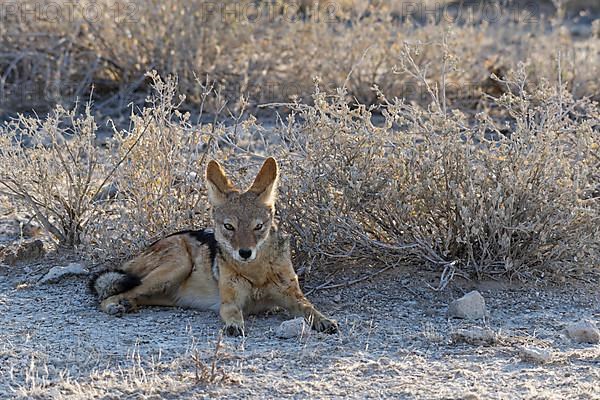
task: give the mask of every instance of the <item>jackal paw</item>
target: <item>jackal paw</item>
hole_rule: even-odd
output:
[[[131,303],[125,299],[118,300],[120,301],[107,303],[102,305],[102,309],[108,314],[118,316],[131,311],[132,307]]]
[[[328,319],[327,318],[323,318],[313,322],[312,327],[314,329],[319,332],[327,333],[328,334],[333,334],[338,333],[338,325],[337,321]]]
[[[244,332],[244,328],[236,324],[229,324],[224,327],[224,332],[229,336],[237,337],[238,336],[245,336]]]

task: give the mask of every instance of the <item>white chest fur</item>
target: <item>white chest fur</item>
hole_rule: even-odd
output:
[[[220,298],[218,294],[209,296],[205,295],[200,295],[191,291],[183,291],[178,297],[176,301],[177,306],[187,308],[191,308],[203,310],[209,310],[218,311],[220,307]]]

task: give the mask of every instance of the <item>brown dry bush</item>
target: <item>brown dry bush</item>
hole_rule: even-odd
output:
[[[88,104],[82,115],[75,110],[66,110],[59,106],[44,119],[22,116],[0,128],[0,190],[14,201],[27,208],[44,227],[48,231],[55,237],[60,245],[70,247],[79,245],[84,227],[93,215],[93,200],[101,188],[97,181],[98,176],[107,175],[110,168],[109,164],[102,162],[100,152],[95,142],[97,126]]]
[[[372,115],[375,106],[349,105],[343,88],[331,94],[316,88],[311,104],[287,104],[293,112],[271,132],[251,117],[237,116],[234,126],[212,123],[191,126],[188,116],[177,111],[176,80],[150,75],[155,91],[146,108],[132,117],[131,129],[116,133],[106,149],[93,145],[95,123],[88,110],[80,120],[58,107],[56,114],[70,116],[70,130],[61,129],[55,114],[45,121],[24,117],[4,128],[1,156],[5,192],[33,212],[61,243],[78,246],[87,257],[128,255],[164,233],[206,225],[208,216],[202,174],[206,158],[221,159],[237,182],[246,182],[265,154],[274,154],[282,161],[283,175],[279,206],[281,222],[293,236],[297,266],[306,272],[315,266],[359,265],[365,262],[392,265],[402,262],[414,262],[443,269],[447,277],[456,272],[478,276],[499,274],[517,278],[539,277],[549,272],[560,275],[580,274],[597,267],[600,255],[600,197],[598,104],[586,99],[576,100],[563,84],[541,83],[534,92],[527,91],[525,65],[515,75],[501,81],[507,92],[493,102],[511,118],[499,122],[483,112],[471,120],[445,100],[440,87],[428,86],[432,102],[428,108],[387,97],[379,91],[381,120]],[[421,69],[405,52],[407,70],[427,84]],[[47,136],[51,139],[45,146],[38,143]],[[64,132],[75,132],[63,141]],[[28,135],[33,145],[23,143]]]
[[[349,100],[355,98],[362,103],[377,102],[371,88],[375,84],[390,96],[427,100],[415,92],[410,77],[393,71],[403,50],[403,41],[423,45],[417,61],[428,66],[430,75],[439,76],[439,44],[450,28],[448,42],[457,58],[457,68],[448,77],[451,88],[449,96],[463,99],[471,107],[476,107],[479,91],[488,91],[490,71],[502,76],[516,68],[517,62],[526,60],[533,86],[540,79],[552,79],[555,73],[548,62],[559,50],[565,55],[564,78],[576,96],[597,96],[599,65],[595,61],[600,43],[593,35],[577,38],[563,22],[560,13],[551,20],[535,15],[526,6],[508,3],[507,10],[491,21],[476,7],[459,20],[445,8],[447,2],[426,2],[424,16],[405,7],[405,2],[334,1],[319,7],[307,7],[306,2],[261,1],[257,7],[249,7],[247,2],[232,1],[179,0],[134,2],[103,0],[92,3],[43,1],[28,3],[38,13],[9,12],[16,2],[0,1],[7,14],[0,28],[0,96],[7,111],[44,110],[56,103],[69,105],[69,100],[85,95],[93,83],[99,111],[110,114],[121,112],[133,96],[141,103],[151,89],[151,81],[145,75],[146,71],[157,70],[162,76],[177,75],[179,88],[196,105],[203,100],[195,78],[207,76],[221,88],[232,108],[242,94],[253,104],[289,100],[294,95],[310,101],[313,77],[320,76],[323,87],[330,91],[345,86]]]
[[[471,123],[458,109],[443,113],[443,103],[435,101],[429,110],[397,100],[387,100],[382,94],[384,124],[374,126],[371,113],[366,106],[349,107],[342,92],[330,96],[318,90],[314,96],[314,106],[296,104],[296,125],[292,122],[280,132],[287,161],[283,218],[289,229],[297,235],[299,249],[307,266],[324,261],[353,264],[369,259],[391,263],[406,259],[478,276],[500,274],[518,278],[541,276],[546,272],[567,275],[584,272],[598,265],[600,236],[599,160],[598,105],[587,100],[577,100],[562,86],[543,84],[533,92],[527,92],[524,66],[518,75],[505,82],[508,92],[496,101],[512,118],[502,125],[482,113]]]
[[[102,217],[95,220],[86,230],[88,245],[92,245],[98,255],[105,255],[109,248],[114,257],[117,248],[124,256],[145,245],[150,241],[177,230],[205,226],[208,221],[206,200],[203,185],[205,162],[211,158],[211,139],[215,134],[215,129],[210,126],[193,127],[189,120],[189,114],[179,112],[177,108],[184,98],[175,93],[177,82],[175,78],[162,79],[154,72],[147,75],[152,81],[154,93],[147,101],[147,105],[137,114],[132,113],[129,130],[115,131],[112,139],[114,150],[108,154],[116,168],[111,180],[112,193],[107,193],[99,207]]]
[[[219,53],[227,66],[213,71],[234,71],[232,80],[247,88],[251,81],[265,88],[267,76],[307,85],[316,70],[320,75],[310,100],[284,104],[292,113],[273,129],[245,114],[247,99],[240,97],[230,104],[232,125],[214,122],[194,125],[177,95],[177,87],[198,97],[200,112],[209,105],[220,111],[227,110],[225,98],[210,85],[199,85],[193,74],[163,80],[155,73],[143,75],[143,82],[154,89],[143,110],[133,110],[130,127],[116,131],[105,149],[94,145],[96,124],[89,106],[83,116],[59,107],[47,120],[28,116],[4,126],[0,154],[4,192],[32,211],[61,244],[78,246],[84,254],[95,256],[125,255],[167,232],[205,225],[207,216],[202,173],[206,158],[221,159],[235,179],[245,183],[266,153],[279,157],[283,167],[280,218],[287,231],[293,234],[296,259],[305,272],[318,265],[355,265],[373,261],[390,265],[402,262],[416,262],[441,268],[450,276],[456,271],[480,276],[496,273],[525,279],[551,272],[568,276],[596,268],[600,259],[598,130],[599,120],[598,104],[580,95],[597,93],[596,64],[592,61],[566,63],[569,48],[577,48],[571,41],[560,43],[560,30],[540,38],[533,36],[514,46],[520,51],[530,50],[529,60],[518,65],[513,57],[494,65],[492,78],[481,62],[492,47],[501,48],[505,40],[491,40],[500,29],[510,40],[509,28],[446,27],[442,25],[411,26],[386,32],[391,25],[367,23],[377,15],[345,25],[301,25],[278,20],[271,25],[240,24],[228,34],[241,36],[230,49],[246,49]],[[123,44],[121,59],[136,66],[127,72],[153,65],[151,51],[138,59],[141,50],[119,42],[119,35],[109,36],[114,52]],[[187,18],[179,13],[167,14],[159,6],[140,35],[160,18]],[[395,98],[407,85],[417,89],[418,102]],[[375,46],[361,39],[354,48],[344,38],[360,32],[360,38],[377,37]],[[307,51],[293,51],[288,42],[274,40],[283,32],[291,32],[297,47]],[[461,101],[472,97],[478,103],[463,114]],[[478,91],[461,94],[462,83],[475,82]],[[599,44],[584,40],[585,54],[594,54]],[[289,55],[281,69],[272,69],[280,55]],[[480,81],[484,76],[495,90],[488,90]],[[65,161],[60,158],[65,148],[72,153]],[[165,33],[158,30],[155,45]],[[331,59],[315,57],[326,52]],[[176,9],[184,3],[171,2]],[[498,97],[481,96],[482,91]],[[250,57],[253,50],[262,57]]]
[[[59,106],[46,118],[22,116],[2,128],[0,139],[0,182],[2,193],[33,214],[60,246],[79,249],[86,257],[105,256],[116,257],[125,256],[145,245],[146,241],[181,228],[190,228],[205,224],[207,220],[203,178],[204,163],[212,149],[211,138],[217,135],[219,128],[210,125],[196,128],[189,123],[189,115],[177,111],[176,80],[172,78],[163,80],[154,73],[148,73],[155,93],[147,99],[147,107],[131,115],[131,127],[125,131],[115,131],[111,139],[102,145],[96,141],[97,126],[89,103],[81,116],[76,109],[68,111]]]

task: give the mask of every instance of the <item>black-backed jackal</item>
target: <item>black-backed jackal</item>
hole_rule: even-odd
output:
[[[219,311],[228,335],[244,335],[244,315],[268,310],[278,306],[288,310],[293,316],[303,316],[318,332],[337,333],[337,323],[318,312],[302,293],[291,260],[289,239],[277,229],[274,218],[278,175],[278,167],[275,159],[268,157],[249,189],[243,192],[235,188],[216,161],[210,161],[205,172],[214,227],[210,229],[180,232],[157,241],[137,257],[123,265],[120,270],[104,272],[91,280],[91,286],[101,301],[101,309],[110,314],[121,314],[146,305],[191,307]]]

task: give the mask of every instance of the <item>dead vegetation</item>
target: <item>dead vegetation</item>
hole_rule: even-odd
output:
[[[416,58],[418,64],[427,66],[429,76],[440,76],[440,43],[447,30],[453,31],[447,42],[453,49],[456,68],[447,74],[447,96],[470,107],[479,107],[480,94],[498,89],[489,79],[490,73],[503,75],[516,68],[519,61],[525,61],[531,85],[555,78],[555,71],[550,61],[559,50],[564,56],[563,80],[576,97],[589,96],[597,98],[599,67],[595,59],[600,45],[591,27],[582,35],[570,29],[569,23],[598,11],[595,1],[528,2],[511,0],[466,2],[438,1],[394,1],[340,0],[328,2],[292,1],[260,1],[254,2],[189,0],[143,1],[102,0],[93,3],[58,1],[18,2],[0,1],[4,19],[0,27],[0,97],[4,111],[46,112],[58,103],[70,109],[74,99],[86,98],[93,84],[98,111],[106,115],[122,114],[131,100],[141,105],[153,82],[145,76],[147,71],[156,70],[161,76],[178,75],[178,92],[188,95],[188,108],[193,111],[202,101],[202,91],[196,83],[208,76],[228,102],[230,109],[240,110],[243,95],[253,107],[264,103],[289,101],[296,97],[310,102],[313,78],[318,75],[324,90],[331,92],[345,86],[347,99],[366,103],[378,102],[372,88],[375,84],[388,95],[427,103],[429,98],[407,73],[394,74],[394,67],[401,61],[405,43],[424,45]],[[213,112],[216,106],[206,104]]]
[[[136,10],[136,22],[119,24],[104,12],[92,21],[73,17],[74,26],[48,22],[16,20],[3,26],[9,51],[4,53],[2,89],[5,94],[29,80],[58,83],[49,76],[60,77],[59,88],[69,88],[68,81],[79,81],[77,93],[86,93],[92,81],[96,87],[87,106],[55,107],[47,117],[22,115],[3,125],[0,148],[2,194],[34,216],[61,246],[73,247],[88,258],[124,257],[158,237],[178,229],[199,227],[208,223],[203,174],[208,158],[221,159],[232,174],[245,180],[266,154],[280,158],[284,171],[278,212],[284,228],[293,235],[296,264],[305,273],[317,266],[379,264],[389,267],[410,261],[443,270],[441,286],[458,273],[476,276],[501,275],[523,279],[547,276],[576,276],[596,268],[600,259],[599,137],[598,80],[598,41],[591,37],[575,39],[557,17],[525,27],[522,23],[494,24],[478,19],[470,23],[416,22],[399,24],[389,8],[340,8],[328,25],[311,19],[310,8],[295,14],[301,19],[292,23],[276,13],[266,26],[237,19],[194,24],[202,3],[172,1]],[[256,94],[268,88],[267,80],[302,83],[301,96],[269,105],[288,114],[272,126],[254,117]],[[10,35],[10,29],[36,33],[44,29],[62,45],[46,47],[57,53],[10,58],[29,46],[27,34]],[[132,106],[126,120],[99,120],[96,115],[134,93],[147,99],[141,107]],[[99,140],[98,130],[111,131],[107,140]],[[201,43],[196,53],[189,51],[189,43]],[[95,57],[92,63],[81,54]]]
[[[204,384],[206,385],[217,384],[227,383],[230,379],[223,367],[219,367],[218,365],[220,358],[220,352],[222,345],[223,336],[220,332],[216,341],[214,352],[208,361],[208,363],[203,360],[196,348],[191,356],[191,357],[195,367],[195,376],[196,384]]]
[[[515,119],[504,126],[481,113],[472,125],[459,110],[444,111],[444,104],[435,100],[428,111],[399,100],[389,101],[382,98],[385,123],[374,127],[367,107],[347,108],[340,95],[328,100],[325,93],[315,94],[315,106],[299,106],[303,135],[295,147],[285,149],[290,154],[300,153],[299,157],[290,157],[290,170],[295,172],[285,197],[289,203],[289,213],[284,219],[298,236],[308,257],[358,258],[366,256],[388,262],[407,254],[416,255],[422,261],[444,267],[467,269],[478,274],[505,274],[516,276],[549,269],[563,272],[572,271],[581,259],[593,265],[598,253],[598,198],[596,193],[598,182],[598,159],[597,104],[573,99],[564,89],[546,84],[530,95],[524,88],[524,72],[506,87],[522,88],[499,98],[496,103]]]
[[[10,167],[3,171],[4,192],[27,208],[65,245],[64,238],[78,237],[81,253],[102,255],[126,253],[171,230],[204,224],[207,216],[202,173],[205,159],[216,157],[243,178],[260,162],[260,154],[275,154],[282,162],[284,170],[279,207],[282,224],[294,237],[298,266],[307,269],[327,261],[360,263],[369,260],[390,265],[402,261],[419,261],[446,271],[528,278],[550,272],[560,275],[582,274],[597,264],[599,252],[598,161],[598,105],[586,99],[577,100],[561,85],[545,83],[532,93],[525,90],[525,70],[503,81],[508,91],[495,102],[511,119],[501,123],[482,113],[470,122],[461,111],[445,107],[438,89],[432,89],[432,104],[429,109],[380,95],[383,120],[374,125],[372,111],[365,105],[346,103],[344,91],[332,95],[315,88],[314,105],[288,104],[293,113],[270,133],[251,117],[231,126],[207,124],[193,127],[173,104],[175,80],[163,81],[153,74],[157,92],[150,106],[133,118],[131,131],[116,133],[108,149],[86,146],[89,153],[75,152],[88,162],[67,164],[57,154],[61,145],[74,150],[77,143],[90,143],[91,137],[83,135],[58,143],[63,131],[53,124],[23,132],[15,123],[6,127],[1,161]],[[83,173],[75,168],[103,158],[101,174]],[[49,132],[50,145],[25,146],[23,140],[40,136],[40,132]],[[110,181],[115,193],[99,200],[95,194]],[[88,186],[77,186],[74,177],[84,176]],[[83,210],[87,219],[71,210]]]
[[[92,205],[95,194],[100,190],[101,186],[96,187],[96,175],[107,169],[108,165],[101,162],[98,149],[95,144],[96,123],[90,112],[90,108],[86,107],[82,115],[77,115],[77,109],[67,111],[59,105],[47,118],[27,117],[22,115],[1,128],[0,142],[2,165],[0,184],[3,193],[7,193],[19,201],[25,203],[39,222],[56,238],[61,245],[76,246],[81,242],[80,234],[92,213]]]

